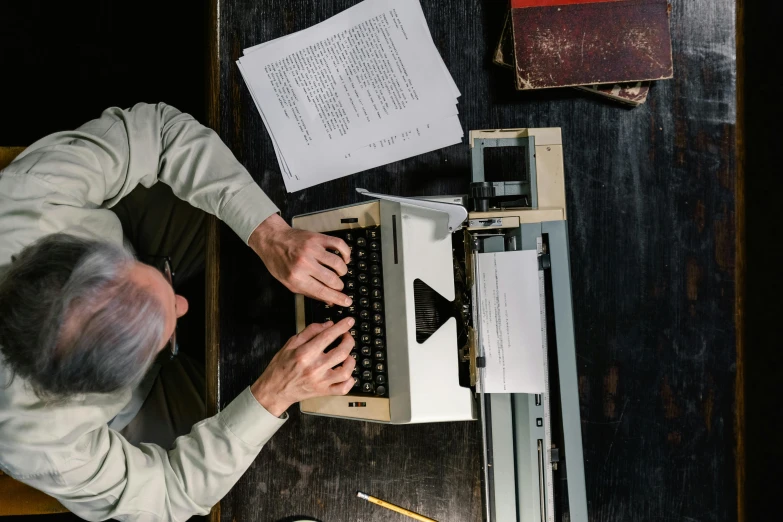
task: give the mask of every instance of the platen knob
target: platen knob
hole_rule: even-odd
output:
[[[473,182],[471,185],[471,195],[473,203],[473,207],[474,211],[484,212],[488,210],[489,206],[489,198],[495,197],[495,188],[491,182]]]

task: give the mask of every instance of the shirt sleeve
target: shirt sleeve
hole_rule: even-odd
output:
[[[287,419],[274,416],[261,406],[247,388],[219,414],[194,425],[190,434],[178,438],[170,451],[153,444],[132,445],[117,432],[104,426],[82,436],[68,456],[56,477],[45,475],[26,482],[58,499],[69,510],[87,520],[104,520],[110,518],[128,521],[183,521],[194,515],[205,515],[230,489],[248,468],[263,446]]]
[[[122,239],[119,223],[108,210],[139,185],[150,187],[159,181],[169,185],[176,196],[224,221],[246,242],[255,228],[278,209],[215,133],[190,116],[164,104],[139,104],[128,110],[109,108],[97,119],[89,122],[74,131],[59,132],[43,138],[28,148],[0,174],[0,266],[7,263],[11,255],[42,236],[56,232],[85,230],[117,240]]]

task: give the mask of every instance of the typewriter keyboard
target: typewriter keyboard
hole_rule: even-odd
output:
[[[357,362],[353,375],[358,379],[349,395],[371,395],[388,397],[389,389],[386,354],[386,343],[381,256],[380,227],[367,227],[325,233],[329,235],[339,237],[345,241],[351,250],[351,258],[346,275],[341,278],[344,284],[343,292],[351,298],[354,303],[349,307],[333,306],[311,299],[306,299],[306,323],[332,321],[336,322],[348,317],[355,318],[355,326],[349,331],[355,340],[355,347],[351,354]]]

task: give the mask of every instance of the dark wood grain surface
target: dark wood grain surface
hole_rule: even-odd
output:
[[[674,0],[671,14],[675,80],[654,83],[647,104],[631,110],[570,89],[515,93],[512,72],[490,64],[507,3],[503,1],[423,0],[423,7],[435,42],[462,93],[459,106],[463,129],[561,126],[564,144],[574,307],[588,505],[591,520],[735,520],[738,514],[737,466],[742,457],[736,413],[742,374],[737,369],[737,238],[735,222],[741,210],[737,198],[735,8],[732,0]],[[268,521],[302,513],[326,521],[373,521],[405,519],[355,499],[359,489],[443,521],[480,521],[480,436],[477,423],[394,427],[302,416],[293,407],[289,420],[221,504],[221,521]],[[470,164],[467,144],[458,145],[293,194],[286,194],[270,140],[234,63],[243,48],[311,26],[355,3],[351,0],[247,0],[219,2],[217,90],[213,126],[287,217],[357,201],[354,187],[401,195],[465,192]],[[218,304],[219,322],[219,407],[223,407],[260,374],[276,350],[294,333],[293,299],[229,229],[221,225]]]

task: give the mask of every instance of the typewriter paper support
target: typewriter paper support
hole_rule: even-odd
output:
[[[408,198],[375,193],[370,192],[362,188],[357,188],[356,191],[362,195],[388,201],[431,210],[445,215],[447,219],[446,232],[442,235],[444,236],[457,230],[467,218],[468,213],[464,206],[454,203],[449,203],[424,199]]]

